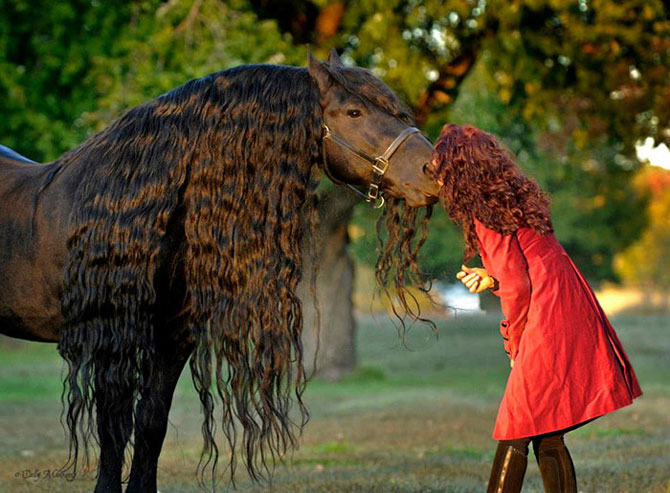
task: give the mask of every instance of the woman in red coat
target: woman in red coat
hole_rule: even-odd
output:
[[[435,146],[433,167],[446,210],[462,229],[465,237],[465,261],[480,253],[485,269],[470,269],[464,266],[458,277],[473,293],[491,289],[499,296],[505,318],[500,325],[504,346],[512,367],[496,421],[493,438],[499,441],[489,483],[488,492],[520,492],[526,468],[528,447],[532,441],[546,492],[577,492],[574,468],[563,438],[565,432],[631,403],[641,392],[635,374],[615,333],[589,285],[553,235],[548,199],[534,181],[523,175],[512,159],[493,137],[473,127],[446,125]]]

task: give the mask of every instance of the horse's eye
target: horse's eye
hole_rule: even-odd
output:
[[[350,117],[355,118],[357,118],[361,116],[361,114],[360,110],[356,109],[351,109],[347,111],[347,115]]]

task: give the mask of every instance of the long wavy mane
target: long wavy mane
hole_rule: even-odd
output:
[[[124,398],[138,399],[154,363],[153,307],[157,297],[154,279],[160,246],[170,220],[182,203],[185,210],[183,263],[186,280],[188,332],[196,348],[189,364],[205,415],[203,430],[205,444],[199,467],[202,473],[211,462],[213,475],[219,452],[214,439],[215,429],[213,387],[223,405],[223,428],[233,455],[240,448],[252,479],[261,477],[269,462],[295,443],[295,431],[289,413],[294,393],[301,417],[298,425],[304,424],[308,415],[301,399],[305,383],[301,341],[302,315],[296,287],[301,277],[300,239],[317,210],[311,168],[318,162],[321,115],[318,92],[305,69],[269,66],[246,66],[200,78],[133,110],[61,160],[63,167],[76,160],[81,169],[73,216],[62,308],[68,326],[58,346],[67,363],[67,422],[71,436],[71,460],[77,466],[78,432],[86,450],[91,433],[94,401],[104,398],[112,413],[122,416]],[[127,423],[109,431],[120,440],[130,428]],[[242,424],[243,431],[239,447],[233,416]]]
[[[378,239],[378,257],[375,267],[377,287],[389,302],[391,310],[397,321],[396,325],[400,337],[405,341],[406,330],[416,321],[425,323],[437,330],[433,321],[421,315],[421,304],[410,288],[417,288],[427,294],[431,286],[425,286],[424,277],[420,269],[418,255],[421,248],[427,239],[429,221],[432,215],[432,206],[423,207],[423,211],[407,206],[402,200],[392,199],[378,219],[376,227]]]
[[[464,260],[470,260],[479,250],[473,221],[474,216],[488,227],[504,234],[509,234],[522,227],[530,227],[542,235],[552,231],[552,225],[549,208],[549,198],[539,187],[535,181],[523,174],[508,151],[503,148],[495,137],[474,127],[446,124],[434,147],[435,177],[443,182],[440,192],[449,215],[463,230],[466,245]]]
[[[270,475],[273,463],[292,448],[309,415],[302,400],[306,379],[302,361],[302,308],[295,291],[302,275],[301,238],[312,233],[317,221],[314,169],[321,161],[322,112],[317,88],[304,68],[261,65],[235,68],[192,81],[148,103],[132,109],[106,129],[60,159],[57,166],[77,173],[62,305],[67,328],[60,337],[59,350],[68,365],[63,395],[70,438],[70,465],[77,469],[82,447],[87,462],[90,438],[94,436],[94,407],[120,419],[111,420],[106,431],[114,440],[127,441],[135,421],[134,410],[137,399],[152,399],[146,385],[157,374],[155,346],[162,326],[156,324],[159,283],[157,273],[171,226],[177,221],[182,239],[175,249],[184,284],[185,344],[195,348],[190,360],[191,374],[202,405],[204,446],[199,465],[200,481],[209,468],[214,482],[219,452],[215,439],[215,401],[221,401],[221,425],[230,447],[230,473],[233,478],[238,453],[254,481]],[[331,67],[336,81],[403,120],[411,119],[406,109],[382,83],[361,69]],[[384,268],[412,269],[418,246],[411,247],[416,211],[409,209],[401,221],[395,201]]]

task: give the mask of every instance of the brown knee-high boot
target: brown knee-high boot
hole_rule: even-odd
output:
[[[499,442],[496,452],[492,468],[488,486],[487,493],[520,493],[527,465],[527,457],[529,440],[518,440],[516,441],[503,441]]]
[[[577,493],[576,476],[573,463],[569,452],[564,443],[562,434],[537,439],[533,441],[534,450],[543,481],[544,487],[546,493]]]

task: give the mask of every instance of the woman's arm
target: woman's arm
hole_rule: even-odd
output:
[[[502,309],[506,319],[501,322],[501,332],[505,341],[505,349],[511,359],[515,359],[519,349],[520,339],[526,324],[531,294],[531,283],[529,278],[527,261],[519,245],[516,234],[504,235],[488,228],[475,219],[476,232],[480,243],[482,259],[487,270],[492,271],[499,285],[496,295],[500,296]]]

